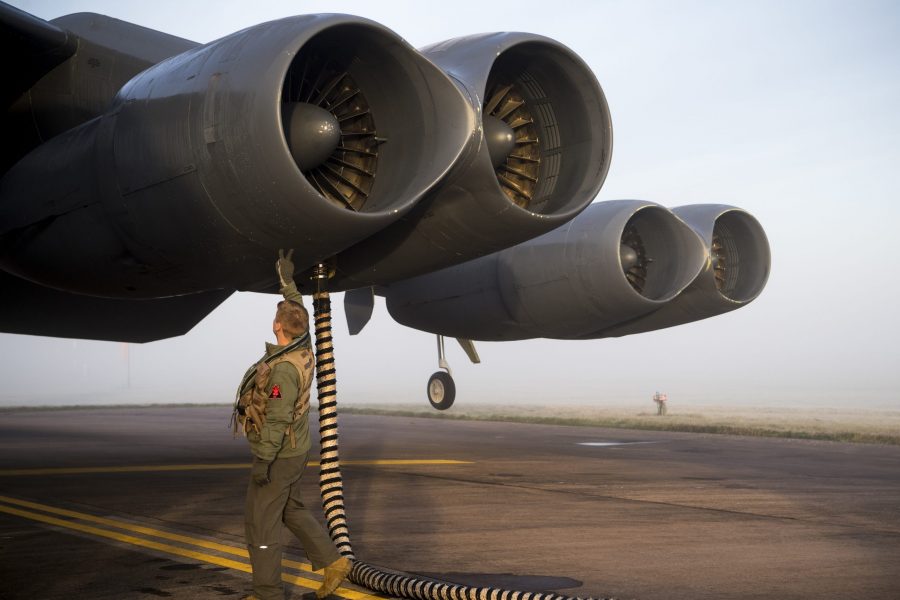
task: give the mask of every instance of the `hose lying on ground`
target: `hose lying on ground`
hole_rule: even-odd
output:
[[[336,376],[332,339],[330,298],[327,291],[319,291],[314,296],[316,351],[316,367],[321,445],[321,454],[319,483],[325,517],[330,534],[339,552],[354,563],[348,579],[352,582],[375,592],[412,600],[583,600],[550,593],[513,591],[490,587],[473,587],[445,582],[386,569],[357,560],[353,554],[346,516],[338,447]]]

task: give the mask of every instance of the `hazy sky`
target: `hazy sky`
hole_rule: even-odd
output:
[[[639,197],[671,206],[693,203],[726,203],[742,207],[758,217],[769,237],[774,265],[766,291],[747,308],[702,322],[628,338],[580,342],[537,341],[478,344],[483,363],[473,367],[453,341],[447,344],[458,390],[457,402],[590,403],[648,402],[655,389],[668,392],[672,402],[779,403],[803,400],[833,404],[876,404],[900,407],[900,317],[893,301],[900,296],[900,231],[900,4],[893,2],[636,2],[356,2],[157,1],[153,2],[12,2],[47,20],[70,12],[93,11],[204,43],[262,21],[300,13],[343,12],[378,20],[418,47],[440,40],[483,31],[522,30],[550,36],[571,47],[592,67],[610,102],[615,140],[611,170],[597,201]],[[44,395],[53,403],[96,401],[231,401],[236,380],[268,340],[276,297],[239,293],[182,338],[129,347],[132,388],[126,388],[126,357],[123,344],[0,335],[1,373],[7,396]],[[340,395],[346,401],[426,401],[424,384],[437,365],[434,336],[395,325],[380,302],[372,322],[360,336],[349,338],[338,301],[336,347]]]

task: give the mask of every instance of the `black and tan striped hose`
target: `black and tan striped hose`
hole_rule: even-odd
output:
[[[582,600],[551,593],[513,591],[490,587],[472,587],[450,583],[394,571],[356,560],[352,550],[344,503],[343,485],[339,460],[336,381],[332,334],[330,298],[328,292],[320,291],[314,295],[317,382],[321,444],[320,489],[326,521],[330,534],[340,553],[353,561],[353,567],[348,578],[351,582],[381,594],[413,600]]]

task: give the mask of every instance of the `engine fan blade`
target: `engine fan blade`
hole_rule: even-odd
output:
[[[724,292],[727,285],[727,281],[729,272],[729,258],[726,246],[719,233],[714,232],[711,244],[711,258],[714,270],[714,278],[716,287],[719,292]]]
[[[312,52],[302,60],[295,61],[284,88],[283,101],[290,111],[290,120],[285,119],[285,131],[294,158],[307,180],[324,197],[350,210],[361,211],[371,192],[377,172],[377,147],[382,140],[376,137],[375,120],[364,94],[348,71]]]
[[[483,108],[483,122],[486,141],[499,184],[505,195],[514,203],[524,209],[529,207],[539,180],[541,156],[540,143],[534,121],[526,101],[514,83],[495,83]]]
[[[652,261],[646,254],[643,241],[635,225],[629,225],[623,231],[620,241],[620,258],[625,276],[635,291],[642,294],[645,286],[647,274],[647,268]]]

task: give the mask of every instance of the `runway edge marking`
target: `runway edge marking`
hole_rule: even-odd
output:
[[[251,574],[251,566],[247,563],[133,536],[14,507],[7,504],[14,504],[82,520],[111,525],[115,527],[135,532],[216,550],[248,558],[247,550],[240,548],[162,531],[118,521],[4,496],[0,496],[0,508],[0,512],[124,543],[241,571]],[[381,600],[383,597],[345,588],[340,588],[334,593],[348,600]],[[283,581],[312,590],[318,589],[319,582],[315,580],[283,573],[281,577]],[[313,572],[310,565],[296,561],[282,560],[284,566]]]

